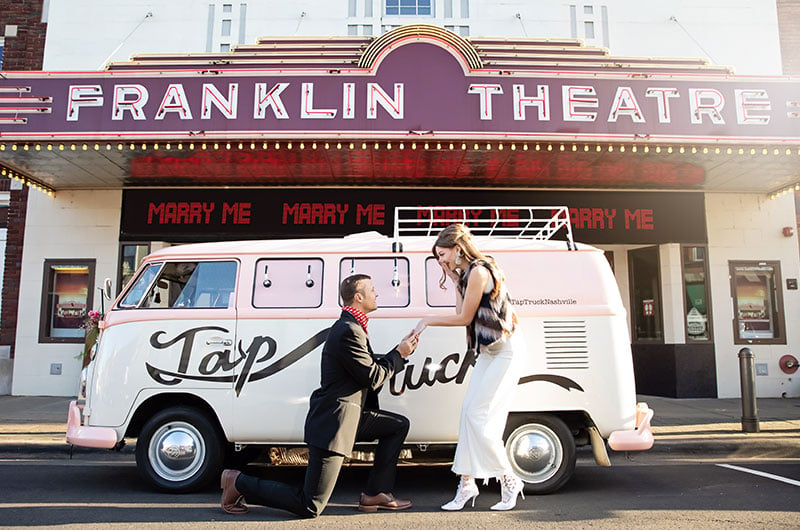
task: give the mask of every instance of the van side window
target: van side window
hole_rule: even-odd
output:
[[[371,277],[378,296],[378,307],[407,307],[410,301],[409,263],[407,258],[402,257],[382,258],[354,258],[346,257],[340,261],[340,282],[353,274],[365,274]],[[340,298],[339,303],[343,305]]]
[[[235,288],[237,264],[231,260],[224,262],[171,262],[164,265],[155,283],[142,304],[143,308],[225,308],[233,306],[233,295]]]
[[[287,259],[261,259],[256,262],[253,301],[253,306],[257,308],[314,308],[322,306],[323,278],[323,260],[316,258]]]
[[[425,262],[426,268],[426,300],[428,305],[434,307],[454,307],[456,298],[455,293],[455,287],[448,277],[445,282],[445,289],[440,288],[440,283],[443,273],[442,269],[437,260],[432,257],[428,257]]]

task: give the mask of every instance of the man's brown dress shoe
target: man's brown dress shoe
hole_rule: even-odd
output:
[[[229,514],[244,514],[248,512],[248,508],[244,503],[244,497],[236,488],[235,484],[237,479],[241,472],[237,470],[224,470],[221,475],[220,484],[222,491],[221,502],[221,506],[224,511]]]
[[[374,496],[368,496],[361,492],[359,504],[359,510],[363,512],[372,513],[376,512],[380,509],[389,510],[401,510],[409,508],[413,505],[410,500],[396,498],[390,493],[379,493]]]

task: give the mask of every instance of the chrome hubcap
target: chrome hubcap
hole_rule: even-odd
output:
[[[204,460],[206,448],[203,438],[197,428],[187,422],[173,421],[163,425],[156,431],[151,439],[148,453],[153,469],[161,478],[173,482],[178,482],[189,478],[196,474]]]
[[[506,450],[511,464],[516,474],[526,482],[536,484],[545,482],[554,476],[563,463],[564,455],[561,442],[557,434],[545,425],[537,424],[528,424],[517,428],[509,437],[506,444]]]

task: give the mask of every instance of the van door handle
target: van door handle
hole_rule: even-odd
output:
[[[234,342],[230,339],[215,338],[211,338],[206,341],[206,344],[210,346],[211,345],[216,345],[231,346]]]

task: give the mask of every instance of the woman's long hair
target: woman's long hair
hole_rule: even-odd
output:
[[[479,260],[486,262],[496,277],[494,288],[491,293],[491,297],[495,298],[499,292],[500,288],[500,284],[504,279],[500,270],[496,265],[491,257],[483,254],[475,245],[472,239],[472,235],[469,229],[465,224],[457,223],[448,226],[439,233],[435,242],[432,248],[432,254],[438,261],[438,256],[436,252],[436,247],[445,248],[456,248],[460,249],[464,263],[462,271],[468,267],[470,263]],[[439,283],[440,288],[445,289],[445,285],[447,277],[444,271]]]

